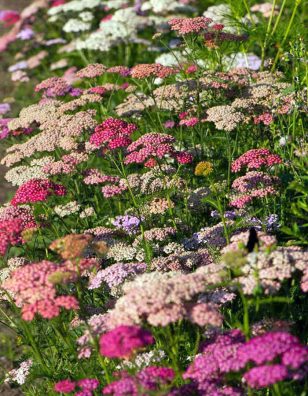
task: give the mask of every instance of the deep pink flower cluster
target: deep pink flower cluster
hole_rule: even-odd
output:
[[[242,168],[247,167],[247,169],[260,169],[262,166],[267,168],[277,164],[281,164],[282,160],[280,156],[272,153],[267,149],[251,149],[239,157],[239,158],[232,162],[231,168],[232,172],[238,172],[242,170]]]
[[[244,370],[249,364],[248,369],[242,376],[251,388],[260,388],[269,386],[279,381],[290,379],[300,379],[305,376],[308,368],[308,350],[307,346],[301,345],[298,339],[294,336],[285,332],[270,332],[256,337],[246,342],[242,333],[238,330],[233,330],[226,334],[215,336],[213,339],[206,343],[202,350],[202,353],[196,357],[183,376],[186,379],[191,379],[198,384],[198,389],[204,391],[209,391],[213,385],[218,386],[226,373],[237,372]]]
[[[63,282],[77,278],[76,271],[71,271],[70,263],[61,265],[48,261],[43,261],[38,263],[26,265],[15,270],[10,277],[3,284],[3,288],[12,293],[17,306],[22,307],[22,319],[32,321],[36,313],[40,313],[42,317],[49,319],[59,315],[61,307],[68,309],[78,309],[78,302],[74,296],[57,296],[55,284],[59,279]]]
[[[8,27],[15,24],[16,23],[20,20],[20,15],[17,11],[11,10],[1,10],[0,13],[0,21],[3,22],[5,27]]]
[[[44,95],[47,97],[52,97],[63,96],[70,92],[72,88],[72,86],[68,84],[67,83],[63,78],[57,77],[52,77],[43,81],[35,87],[35,92],[37,92],[44,91]]]
[[[23,227],[22,220],[16,219],[13,219],[9,220],[0,220],[0,255],[4,256],[6,253],[9,247],[12,246],[16,245],[22,242],[21,233],[23,231]]]
[[[150,392],[158,391],[160,387],[169,384],[173,381],[175,375],[173,369],[165,367],[150,366],[142,370],[134,377],[125,372],[121,372],[121,379],[113,382],[105,387],[103,390],[103,395],[124,396],[138,396],[143,395],[150,394]]]
[[[170,24],[171,30],[177,31],[179,35],[184,35],[192,33],[198,33],[206,31],[208,29],[209,25],[212,21],[210,18],[202,17],[196,17],[194,18],[174,18],[168,21],[169,26]]]
[[[68,394],[69,393],[77,391],[77,392],[73,394],[76,396],[92,396],[94,391],[98,388],[100,382],[96,379],[90,378],[85,378],[78,381],[72,381],[69,379],[63,380],[56,383],[54,387],[55,392],[60,393]]]
[[[135,351],[143,348],[149,345],[154,343],[154,339],[150,332],[139,327],[135,326],[126,326],[122,325],[104,334],[100,338],[100,353],[104,356],[111,358],[127,358],[131,356]]]
[[[103,146],[111,150],[123,147],[127,147],[131,142],[130,136],[137,128],[136,124],[128,123],[119,119],[109,118],[95,128],[95,131],[90,138],[90,143],[99,147]]]
[[[192,157],[189,153],[183,152],[178,152],[174,149],[173,144],[175,142],[175,138],[170,135],[166,134],[152,133],[148,133],[139,138],[139,139],[128,146],[127,150],[129,153],[124,159],[125,164],[135,163],[139,164],[143,162],[145,166],[152,167],[156,165],[156,158],[161,159],[167,156],[171,156],[176,158],[179,163],[189,163],[192,161]]]
[[[10,201],[13,206],[19,205],[17,204],[33,203],[41,201],[46,201],[49,196],[52,195],[62,196],[66,194],[66,190],[64,186],[55,183],[49,180],[45,179],[31,179],[20,186],[16,192],[14,198]]]
[[[138,79],[150,78],[151,77],[158,78],[162,78],[162,79],[170,76],[178,72],[178,70],[172,67],[166,66],[160,65],[162,64],[158,64],[154,63],[156,64],[139,64],[135,66],[132,68],[130,73],[131,77]]]

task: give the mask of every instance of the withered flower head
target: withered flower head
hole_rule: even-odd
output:
[[[93,236],[86,234],[71,234],[56,240],[51,243],[50,248],[52,250],[59,254],[62,258],[66,260],[68,259],[72,259],[83,256],[86,250],[93,239]]]

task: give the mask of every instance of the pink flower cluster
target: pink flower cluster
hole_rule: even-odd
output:
[[[77,390],[77,392],[73,395],[78,396],[92,396],[94,391],[98,388],[100,382],[96,379],[89,378],[85,378],[78,381],[72,381],[68,379],[57,382],[54,387],[55,392],[67,394],[73,392]]]
[[[154,343],[154,339],[150,332],[139,327],[135,326],[128,326],[122,325],[104,334],[100,338],[100,354],[109,358],[129,358],[134,352],[147,346]]]
[[[33,228],[37,228],[37,224],[33,215],[31,208],[27,206],[22,206],[18,207],[14,206],[7,206],[0,209],[0,220],[17,220],[21,221],[23,229]]]
[[[138,127],[134,124],[130,124],[122,120],[113,118],[107,118],[103,123],[99,125],[95,128],[95,132],[90,138],[90,143],[98,147],[103,145],[109,149],[112,150],[123,147],[127,147],[131,142],[130,136]]]
[[[109,73],[113,73],[121,75],[123,77],[129,76],[130,74],[130,69],[128,67],[122,66],[112,66],[114,67],[110,67],[107,71]]]
[[[280,156],[272,153],[267,149],[251,149],[239,157],[239,158],[232,162],[231,168],[232,172],[238,172],[242,170],[242,168],[247,167],[247,169],[260,169],[262,166],[267,168],[277,164],[281,164],[282,160]]]
[[[117,381],[115,381],[108,385],[103,389],[103,395],[120,396],[128,395],[131,396],[136,396],[152,394],[153,391],[158,391],[161,386],[165,386],[169,384],[173,381],[175,375],[172,368],[151,366],[144,369],[137,373],[135,377],[131,376],[126,372],[121,372],[121,378]]]
[[[64,186],[55,183],[49,180],[45,179],[31,179],[20,186],[16,192],[14,198],[10,201],[13,206],[19,205],[17,204],[33,203],[41,201],[46,201],[49,196],[52,195],[62,196],[66,194],[66,190]]]
[[[10,220],[0,220],[0,255],[4,256],[8,250],[9,246],[13,246],[18,244],[22,242],[21,233],[23,230],[22,220],[16,219],[12,219]]]
[[[176,158],[179,163],[189,163],[193,160],[191,154],[184,152],[178,152],[174,149],[173,144],[175,142],[175,138],[170,135],[166,134],[154,133],[148,133],[139,138],[139,139],[128,146],[127,150],[129,153],[124,160],[125,164],[135,163],[139,164],[143,163],[147,167],[153,167],[157,164],[156,159],[161,159],[167,156],[171,156]]]
[[[57,77],[52,77],[43,81],[35,87],[35,92],[37,92],[44,91],[44,95],[47,97],[52,97],[63,96],[70,92],[72,88],[63,78]]]
[[[82,162],[87,160],[88,159],[88,155],[84,153],[72,152],[71,154],[65,155],[63,156],[61,160],[57,161],[52,161],[43,166],[43,172],[49,175],[68,174],[73,172],[76,170],[76,166]]]
[[[252,171],[245,174],[245,175],[234,180],[232,187],[235,191],[239,193],[232,197],[232,202],[231,200],[230,205],[238,208],[242,208],[252,202],[254,198],[263,198],[271,195],[275,195],[277,191],[276,187],[279,182],[279,178],[268,174],[263,172]]]
[[[17,11],[11,10],[1,10],[0,13],[0,21],[3,22],[5,27],[8,27],[15,24],[16,23],[20,20],[20,15]]]
[[[168,21],[169,26],[170,24],[171,30],[177,31],[179,35],[184,35],[192,33],[198,33],[206,31],[208,29],[209,25],[212,21],[210,18],[202,17],[196,17],[194,18],[174,18]]]
[[[273,118],[272,114],[268,113],[264,113],[258,116],[254,117],[254,124],[260,124],[262,122],[266,125],[270,125],[273,121],[274,118]]]
[[[156,78],[165,78],[177,73],[177,69],[168,66],[164,66],[160,64],[139,64],[133,67],[131,70],[130,74],[132,78],[141,79],[153,77]]]
[[[58,280],[67,281],[76,278],[76,271],[72,271],[70,267],[70,261],[68,264],[58,265],[52,262],[44,260],[38,263],[26,265],[15,270],[12,274],[10,278],[3,283],[3,288],[12,293],[17,306],[22,307],[22,318],[28,321],[32,321],[37,312],[43,317],[49,319],[59,315],[61,307],[68,309],[78,309],[78,302],[74,296],[57,296],[55,284]]]
[[[87,169],[84,175],[86,175],[85,176],[83,180],[85,184],[90,185],[95,185],[103,183],[118,183],[121,179],[117,176],[104,175],[97,169]]]

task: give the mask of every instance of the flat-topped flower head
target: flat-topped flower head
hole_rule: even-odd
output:
[[[209,25],[212,21],[210,18],[202,17],[197,17],[193,18],[174,18],[168,21],[169,26],[170,24],[171,30],[177,31],[179,35],[184,35],[192,33],[200,33],[204,32],[208,29]]]
[[[165,78],[177,73],[177,69],[168,66],[164,66],[160,64],[139,64],[135,66],[131,69],[130,74],[132,78],[141,79],[153,77],[156,78]]]
[[[66,194],[66,190],[64,186],[55,183],[49,180],[45,179],[31,179],[19,187],[15,194],[14,198],[11,201],[11,205],[15,206],[20,204],[31,203],[46,201],[49,196],[53,195],[62,196]]]
[[[136,350],[141,349],[149,345],[154,343],[154,339],[150,332],[139,327],[135,326],[126,326],[122,325],[102,335],[100,339],[100,353],[104,356],[111,358],[127,358],[131,356]]]
[[[96,63],[94,64],[90,64],[85,67],[86,68],[81,69],[76,73],[76,77],[81,78],[93,78],[98,77],[102,75],[106,72],[107,68],[105,65]]]
[[[256,169],[260,169],[262,167],[268,168],[274,165],[283,163],[280,156],[276,154],[272,154],[269,149],[260,148],[262,149],[252,149],[248,151],[242,155],[237,159],[233,161],[231,166],[232,172],[238,172],[247,167],[248,170]]]

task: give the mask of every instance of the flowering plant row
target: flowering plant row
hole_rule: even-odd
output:
[[[13,187],[0,211],[0,326],[6,370],[0,371],[3,392],[21,392],[26,395],[125,396],[163,395],[182,396],[306,395],[308,388],[307,306],[308,276],[307,227],[307,143],[305,139],[305,78],[307,74],[304,38],[293,26],[302,24],[302,1],[244,1],[215,5],[211,1],[161,0],[155,1],[89,0],[37,0],[21,12],[6,10],[0,12],[0,19],[9,30],[0,38],[0,46],[14,85],[13,97],[4,98],[0,108],[0,136],[5,152],[0,163],[7,168],[5,178]]]

